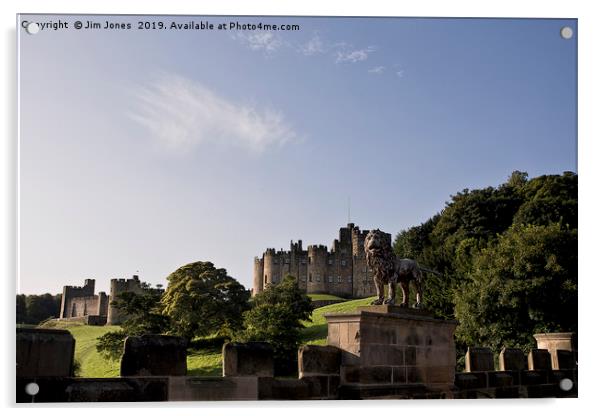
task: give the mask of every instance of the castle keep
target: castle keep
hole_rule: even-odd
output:
[[[83,287],[71,286],[64,286],[63,289],[59,319],[80,318],[84,318],[88,324],[99,325],[117,325],[121,323],[124,318],[117,308],[110,305],[111,301],[115,300],[119,294],[126,292],[143,293],[138,275],[134,275],[131,279],[111,279],[110,286],[110,294],[108,295],[104,292],[99,292],[98,295],[94,295],[95,283],[95,279],[85,279]]]
[[[301,240],[295,243],[291,242],[289,251],[281,250],[277,251],[273,248],[268,248],[261,257],[254,257],[254,282],[253,295],[261,292],[267,285],[278,283],[287,275],[293,275],[297,280],[299,287],[307,293],[318,293],[329,294],[349,298],[361,298],[375,295],[372,271],[367,267],[364,249],[364,240],[369,231],[360,229],[352,223],[339,229],[339,238],[335,239],[329,251],[325,245],[308,245],[307,250],[303,249]],[[387,234],[389,243],[392,235]]]

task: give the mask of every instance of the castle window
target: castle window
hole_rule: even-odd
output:
[[[348,278],[348,283],[352,283],[352,278],[350,275]]]
[[[346,260],[342,260],[341,263],[342,266],[346,266],[347,263]]]
[[[290,262],[291,261],[287,258],[285,261],[285,264],[289,264]]]
[[[317,282],[320,282],[321,280],[320,276],[317,276],[316,278]]]
[[[308,263],[311,264],[311,257],[308,258]]]
[[[277,259],[274,259],[273,262],[274,266],[275,265],[279,264]]]
[[[341,276],[338,276],[337,278],[339,284],[340,282],[341,284],[342,280]]]
[[[302,282],[306,282],[306,278],[304,275],[301,279]]]
[[[333,264],[333,260],[331,259],[329,259],[328,262],[329,265],[332,265]]]
[[[334,282],[333,281],[333,277],[331,276],[329,276],[328,281],[330,283]]]
[[[266,274],[264,277],[264,283],[267,283],[268,278]]]
[[[306,260],[304,258],[302,261],[301,259],[301,264],[306,264]]]
[[[309,282],[312,282],[312,275],[310,272],[309,277]]]

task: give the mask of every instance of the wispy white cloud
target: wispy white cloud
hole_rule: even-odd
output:
[[[266,108],[259,108],[254,105],[236,103],[215,93],[201,83],[180,76],[163,74],[150,85],[137,88],[134,94],[135,106],[130,115],[132,119],[145,128],[162,146],[177,152],[184,152],[205,144],[216,144],[242,148],[255,153],[260,153],[270,147],[281,146],[298,138],[298,136],[285,119],[281,112]]]
[[[314,34],[314,36],[307,42],[301,45],[299,49],[304,55],[308,56],[325,53],[326,51],[326,47],[318,34]]]
[[[380,74],[381,74],[385,71],[385,67],[383,66],[376,66],[378,67],[374,67],[368,70],[369,73]]]
[[[276,51],[284,45],[284,42],[277,36],[270,32],[253,32],[248,34],[243,32],[237,32],[234,37],[236,39],[250,48],[250,49],[263,51],[267,53],[272,53]]]
[[[361,49],[349,50],[337,50],[335,55],[337,63],[348,62],[353,63],[367,60],[370,54],[376,49],[373,46]]]
[[[402,78],[404,74],[404,71],[402,70],[398,70],[400,71],[396,71],[396,75],[400,78]]]

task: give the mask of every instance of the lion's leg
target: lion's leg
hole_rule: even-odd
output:
[[[383,283],[379,281],[375,277],[374,281],[376,288],[377,295],[377,299],[370,304],[375,305],[379,305],[383,304],[384,298],[384,287]]]
[[[386,304],[390,304],[394,305],[395,303],[395,294],[396,296],[395,289],[395,285],[396,286],[395,282],[390,281],[388,284],[388,296],[386,300],[383,302]]]
[[[416,308],[420,308],[422,304],[421,299],[422,301],[422,294],[421,275],[421,271],[420,273],[419,269],[415,275],[415,278],[414,283],[416,291],[416,304],[413,306]]]
[[[401,288],[402,292],[402,301],[401,306],[404,307],[408,307],[409,295],[409,283],[407,279],[403,279],[400,283]]]

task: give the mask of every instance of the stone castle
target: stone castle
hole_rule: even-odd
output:
[[[59,319],[84,318],[88,324],[97,325],[117,325],[121,323],[124,318],[119,310],[111,305],[111,301],[115,300],[119,294],[126,292],[142,293],[144,291],[138,276],[134,275],[131,279],[111,279],[110,284],[110,292],[108,296],[105,292],[94,293],[95,289],[95,279],[86,279],[83,286],[64,286],[63,289]]]
[[[278,283],[287,275],[292,275],[297,279],[299,287],[307,293],[313,293],[330,294],[347,298],[362,298],[376,295],[372,272],[367,266],[364,248],[364,240],[369,231],[360,229],[352,223],[339,229],[339,238],[335,239],[329,251],[325,245],[310,245],[304,251],[301,240],[295,243],[291,242],[289,251],[281,250],[277,251],[273,248],[268,248],[261,257],[255,257],[254,266],[253,295],[261,292],[267,285]],[[387,234],[389,243],[392,235]]]

